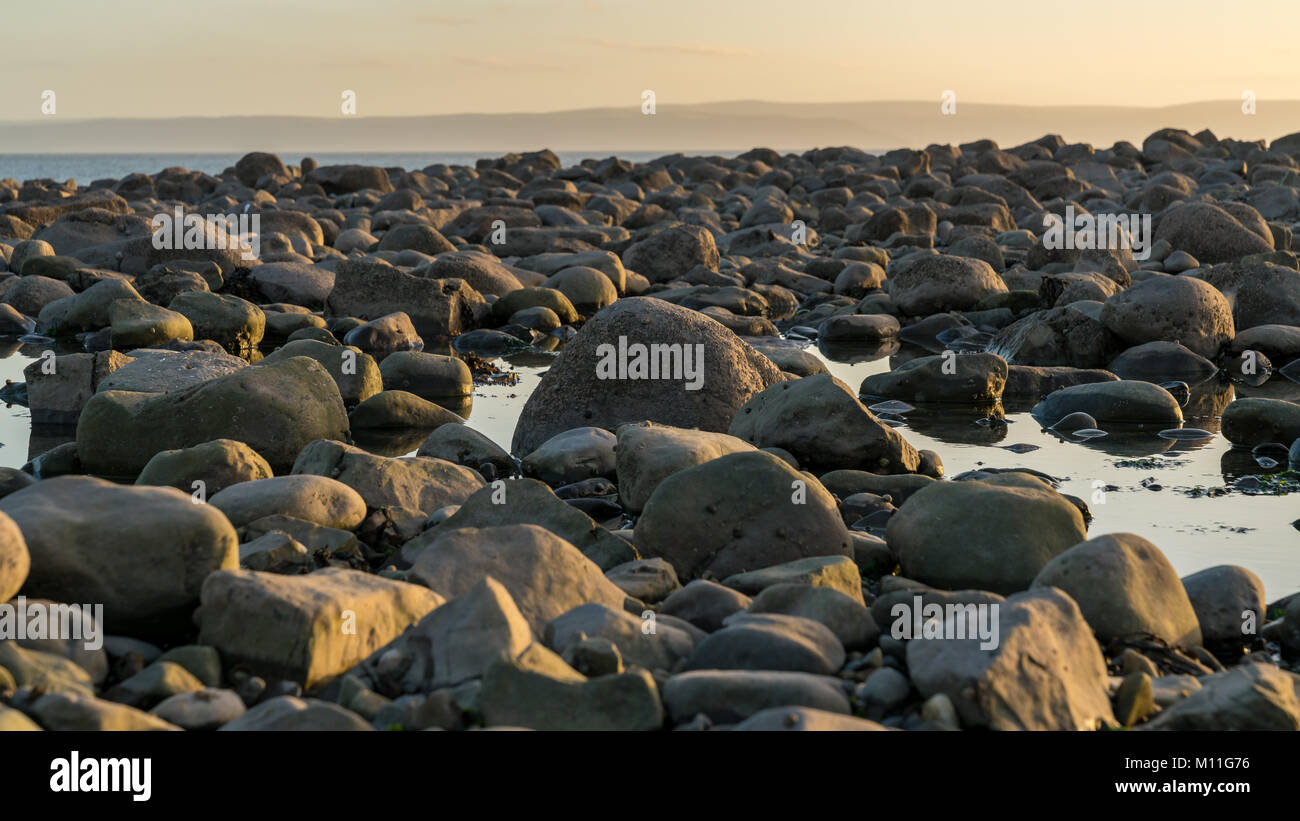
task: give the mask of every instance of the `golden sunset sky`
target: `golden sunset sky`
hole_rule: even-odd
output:
[[[1217,0],[1101,0],[1067,5],[1043,0],[888,2],[873,0],[518,0],[512,3],[465,0],[226,0],[204,4],[129,0],[45,0],[5,4],[5,59],[0,70],[0,121],[38,119],[43,90],[55,90],[61,118],[269,115],[338,116],[342,90],[356,91],[358,116],[557,111],[608,106],[639,106],[642,89],[654,89],[660,106],[730,100],[813,102],[876,100],[936,100],[950,88],[960,101],[1022,105],[1162,106],[1206,100],[1236,100],[1248,88],[1263,100],[1300,98],[1300,60],[1291,41],[1300,18],[1300,3]]]

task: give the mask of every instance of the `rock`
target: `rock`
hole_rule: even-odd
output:
[[[179,693],[165,699],[149,712],[156,717],[185,730],[214,730],[242,716],[246,711],[245,704],[232,690],[209,687],[192,692]]]
[[[1253,231],[1234,214],[1228,212],[1221,205],[1207,202],[1184,202],[1173,206],[1163,214],[1154,232],[1155,241],[1165,240],[1176,250],[1186,251],[1202,263],[1230,262],[1247,255],[1272,251],[1274,246],[1272,241]]]
[[[130,391],[146,393],[170,393],[202,384],[216,378],[233,374],[248,366],[245,360],[222,353],[198,350],[181,352],[164,350],[145,349],[131,352],[133,358],[103,377],[98,383],[97,391]]]
[[[284,514],[325,526],[350,530],[356,528],[366,516],[366,502],[352,487],[330,477],[313,475],[291,475],[246,482],[231,486],[213,496],[208,502],[239,528],[259,518],[276,514]]]
[[[129,706],[99,699],[87,694],[58,692],[41,695],[32,705],[31,712],[45,729],[60,731],[172,731],[182,729],[163,719]]]
[[[679,428],[651,423],[622,425],[617,431],[616,466],[619,496],[625,508],[634,513],[640,512],[656,487],[665,479],[677,472],[728,454],[754,450],[753,446],[735,437],[726,434]]]
[[[188,319],[183,314],[139,301],[119,298],[109,306],[109,318],[112,331],[112,347],[119,350],[131,350],[137,348],[145,348],[175,340],[189,341],[193,339],[193,329]]]
[[[1106,301],[1101,313],[1101,322],[1115,335],[1132,346],[1153,341],[1178,342],[1200,356],[1213,359],[1235,334],[1232,308],[1228,300],[1211,284],[1193,277],[1153,276],[1117,293]]]
[[[601,527],[582,511],[558,498],[547,486],[535,480],[524,479],[508,481],[498,480],[470,495],[457,511],[437,528],[410,541],[403,549],[403,555],[413,559],[444,532],[461,528],[489,528],[505,525],[536,525],[549,531],[575,547],[603,570],[640,557],[632,545]]]
[[[865,709],[867,715],[878,719],[894,713],[907,702],[911,692],[910,683],[904,674],[891,667],[883,667],[870,674],[866,681],[858,689],[857,694]]]
[[[883,473],[913,473],[919,466],[919,456],[913,447],[894,429],[880,422],[857,398],[845,384],[829,374],[820,374],[774,385],[751,398],[736,414],[727,433],[758,447],[778,447],[791,453],[801,464],[817,470],[859,469]]]
[[[85,470],[102,475],[135,476],[157,452],[173,449],[181,449],[224,437],[245,443],[263,456],[275,471],[287,471],[304,445],[316,439],[346,439],[348,431],[346,412],[334,381],[321,365],[305,357],[293,357],[280,362],[249,367],[176,393],[156,396],[118,391],[98,392],[88,401],[78,424],[78,453]]]
[[[992,295],[1007,292],[1007,286],[987,262],[975,258],[937,254],[939,255],[919,255],[889,274],[888,291],[899,311],[909,316],[924,316],[951,310],[973,310],[984,299]]]
[[[266,316],[261,309],[246,300],[230,295],[193,291],[178,295],[169,303],[168,308],[181,314],[189,320],[195,336],[200,339],[212,339],[232,354],[250,351],[257,347],[265,334]]]
[[[1219,370],[1211,361],[1176,342],[1154,341],[1128,348],[1108,365],[1108,369],[1122,379],[1143,380],[1157,383],[1174,380],[1183,381],[1193,384],[1203,381],[1214,375]]]
[[[1199,679],[1201,688],[1186,698],[1165,709],[1143,728],[1151,730],[1238,730],[1253,731],[1300,730],[1300,676],[1268,665],[1246,663],[1227,671]]]
[[[819,622],[798,616],[768,613],[743,613],[729,617],[721,630],[711,633],[701,641],[686,663],[685,670],[716,670],[737,669],[798,671],[832,676],[845,661],[844,649],[835,634]]]
[[[851,731],[886,731],[889,729],[873,721],[805,707],[777,707],[759,711],[733,727],[733,731],[830,731],[834,732]]]
[[[424,274],[432,278],[461,279],[481,294],[505,295],[523,286],[512,270],[493,255],[477,251],[455,251],[438,255],[427,267]]]
[[[652,554],[669,560],[681,578],[694,579],[707,572],[724,577],[753,568],[761,568],[809,556],[848,555],[848,534],[831,495],[818,483],[767,452],[735,453],[671,475],[656,487],[636,525],[636,542]],[[791,500],[787,505],[773,500]]]
[[[611,432],[597,427],[583,427],[557,434],[546,441],[522,460],[520,466],[524,474],[552,485],[567,484],[595,477],[609,477],[615,474],[615,446],[618,440]]]
[[[10,287],[4,291],[3,302],[9,305],[22,314],[29,316],[37,316],[46,305],[56,300],[75,295],[73,289],[63,281],[37,275],[21,277]]]
[[[684,620],[709,633],[719,630],[728,616],[749,609],[753,600],[737,591],[709,580],[694,580],[680,590],[675,592],[662,602],[659,613]]]
[[[574,266],[560,271],[546,280],[544,286],[558,290],[568,298],[578,312],[585,316],[589,316],[615,302],[618,298],[619,294],[614,284],[605,273],[592,268],[583,266]]]
[[[335,272],[325,267],[298,262],[269,262],[252,267],[249,277],[268,302],[286,303],[316,310],[323,308],[335,284],[336,276]]]
[[[479,698],[480,708],[488,725],[525,727],[538,730],[652,730],[661,728],[664,712],[654,680],[646,670],[640,670],[588,679],[567,665],[558,655],[538,644],[533,644],[517,658],[501,657],[485,673]]]
[[[837,638],[846,650],[866,649],[875,645],[880,635],[880,630],[871,614],[861,602],[833,588],[811,586],[799,583],[780,583],[765,587],[754,599],[748,609],[748,613],[775,613],[808,618],[825,625]]]
[[[26,648],[11,640],[2,640],[0,644],[0,669],[6,670],[16,686],[52,693],[56,692],[88,696],[93,696],[94,683],[91,675],[81,666],[59,654]]]
[[[623,563],[606,571],[606,577],[629,596],[647,603],[655,603],[663,600],[677,590],[681,589],[681,585],[671,564],[660,558],[653,558]]]
[[[325,303],[326,310],[333,315],[354,316],[368,320],[376,319],[398,311],[407,313],[418,334],[425,339],[456,334],[478,327],[488,314],[488,307],[481,295],[462,280],[452,279],[431,279],[406,273],[388,264],[368,259],[360,260],[346,259],[337,265],[334,285]]]
[[[425,438],[417,451],[417,455],[441,459],[454,463],[476,468],[488,462],[504,477],[516,473],[516,464],[512,457],[485,435],[464,424],[444,423]]]
[[[183,667],[207,687],[217,687],[222,679],[221,672],[222,668],[219,654],[215,648],[202,645],[185,645],[171,649],[159,656],[158,661],[173,662]]]
[[[622,265],[649,279],[651,283],[667,282],[682,276],[698,264],[710,270],[717,271],[720,259],[713,235],[701,226],[691,225],[677,225],[632,244],[622,255]]]
[[[219,439],[184,449],[160,451],[152,457],[136,479],[135,484],[174,487],[186,493],[201,493],[200,500],[206,500],[208,494],[215,494],[228,487],[243,482],[271,478],[273,474],[269,464],[255,451],[243,443],[229,439]]]
[[[1174,569],[1162,552],[1142,537],[1127,532],[1099,536],[1074,546],[1049,561],[1033,581],[1032,589],[1055,587],[1069,594],[1076,602],[1085,619],[1103,642],[1136,634],[1150,633],[1170,645],[1186,647],[1200,646],[1202,638],[1195,611]]]
[[[42,731],[41,727],[21,712],[8,706],[0,705],[0,732],[25,731]]]
[[[390,354],[379,367],[385,389],[405,391],[427,399],[445,399],[469,395],[473,389],[473,379],[468,366],[459,358],[412,351],[403,351]]]
[[[370,355],[356,348],[327,343],[309,339],[298,339],[287,343],[263,359],[264,365],[270,365],[297,356],[309,358],[321,364],[331,375],[346,406],[353,406],[381,392],[384,387],[380,367]]]
[[[239,554],[241,567],[251,570],[292,574],[309,570],[312,564],[312,555],[302,544],[288,534],[281,531],[271,531],[240,545]]]
[[[862,382],[860,394],[884,398],[920,402],[953,402],[969,404],[990,404],[1001,398],[1008,371],[1006,362],[998,355],[987,353],[920,357],[909,361],[889,372],[869,376]]]
[[[111,688],[105,695],[106,699],[141,709],[147,710],[173,695],[199,691],[204,685],[184,668],[173,662],[159,660]]]
[[[13,519],[23,534],[31,556],[31,569],[24,589],[27,594],[65,602],[104,603],[103,626],[110,632],[143,637],[172,637],[185,630],[189,614],[197,602],[201,583],[210,572],[237,567],[237,536],[229,521],[214,507],[193,503],[189,496],[171,488],[123,487],[97,478],[66,476],[45,480],[0,499],[0,510]]]
[[[477,582],[466,592],[429,613],[392,641],[372,653],[354,672],[379,693],[393,697],[408,693],[429,693],[439,688],[452,687],[480,677],[498,656],[518,657],[533,641],[532,631],[505,587],[489,574]]]
[[[0,603],[7,602],[17,594],[27,579],[31,563],[29,552],[21,530],[14,520],[4,513],[0,513]]]
[[[724,579],[724,584],[752,596],[773,585],[794,583],[837,590],[859,603],[863,603],[861,576],[852,558],[845,556],[817,556],[766,567],[762,569],[732,575]]]
[[[1007,594],[1026,589],[1049,560],[1086,539],[1086,528],[1080,510],[1062,495],[1036,479],[1019,486],[998,475],[982,481],[935,482],[914,493],[889,520],[885,539],[899,558],[903,575],[945,589],[975,588]],[[958,529],[963,538],[953,538]]]
[[[681,723],[702,714],[717,723],[736,723],[770,708],[805,707],[845,716],[850,715],[850,704],[837,678],[801,672],[732,670],[728,671],[701,670],[682,673],[671,677],[663,687],[663,703],[673,723]]]
[[[409,578],[452,598],[465,594],[483,575],[492,575],[507,589],[536,634],[541,636],[546,622],[581,604],[596,602],[621,610],[626,598],[624,593],[605,578],[600,568],[588,559],[573,545],[551,532],[533,524],[449,528],[456,516],[413,541],[422,542]]]
[[[907,644],[907,663],[912,682],[924,698],[943,692],[954,704],[964,727],[1000,730],[1090,730],[1115,723],[1107,692],[1106,666],[1092,633],[1072,599],[1061,591],[1048,588],[1011,596],[1001,606],[999,644],[994,650],[982,649],[979,637],[911,640]]]
[[[417,333],[408,315],[399,311],[359,325],[348,331],[342,340],[345,345],[354,346],[381,361],[391,353],[408,350],[422,350],[423,340]]]
[[[461,504],[485,483],[476,471],[438,459],[422,457],[385,458],[336,441],[318,440],[304,447],[294,464],[292,474],[331,477],[354,489],[369,508],[401,507],[422,512],[426,516],[436,510],[451,504]]]
[[[1125,676],[1116,695],[1115,704],[1115,717],[1122,727],[1129,728],[1138,723],[1157,711],[1157,707],[1153,697],[1152,678],[1145,672],[1135,672]]]
[[[691,625],[680,626],[669,617],[648,622],[644,617],[597,603],[588,603],[577,607],[548,622],[543,634],[545,644],[558,653],[569,654],[582,640],[598,639],[610,642],[625,663],[652,670],[671,670],[691,655],[703,633],[694,634]]]
[[[316,699],[302,699],[291,696],[280,696],[260,703],[232,721],[218,728],[220,731],[370,731],[374,729],[358,715],[338,705]]]
[[[1251,643],[1258,628],[1266,619],[1266,605],[1264,584],[1254,573],[1243,567],[1232,565],[1218,565],[1184,577],[1182,583],[1197,619],[1205,646],[1212,650],[1239,653],[1243,645]],[[1249,630],[1248,614],[1253,614],[1254,631]]]
[[[826,318],[818,327],[818,340],[828,346],[838,345],[877,348],[899,336],[900,327],[897,319],[887,314],[842,314]]]
[[[349,415],[350,426],[354,429],[426,428],[450,425],[463,426],[465,419],[435,403],[407,391],[386,390],[372,396],[358,404]],[[438,455],[432,453],[422,455]]]
[[[723,432],[736,412],[749,398],[780,379],[780,373],[771,362],[717,323],[695,312],[653,298],[625,298],[595,315],[566,346],[527,401],[516,426],[511,451],[528,454],[557,433],[588,425],[615,431],[621,424],[648,420],[681,427]],[[668,352],[669,372],[648,371],[642,379],[636,363],[667,361],[653,351]],[[628,367],[620,372],[629,378],[620,378],[619,359]]]
[[[1055,391],[1033,407],[1032,414],[1039,421],[1049,425],[1072,413],[1081,412],[1090,415],[1100,423],[1145,424],[1159,424],[1176,427],[1184,420],[1178,401],[1166,390],[1147,381],[1121,380],[1077,385]]]
[[[1293,325],[1300,324],[1300,274],[1294,268],[1267,262],[1255,263],[1220,263],[1208,269],[1202,269],[1204,280],[1221,291],[1233,307],[1234,325],[1238,332],[1270,324]]]
[[[1300,406],[1284,399],[1254,398],[1239,398],[1230,403],[1222,413],[1221,430],[1224,437],[1235,445],[1252,447],[1265,442],[1289,443],[1300,437]]]
[[[446,601],[441,595],[421,587],[352,570],[327,568],[306,575],[290,576],[243,570],[226,570],[210,575],[203,583],[201,605],[195,615],[201,643],[217,647],[226,665],[243,664],[258,675],[294,680],[310,690],[350,669]]]

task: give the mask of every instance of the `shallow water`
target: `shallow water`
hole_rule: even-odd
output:
[[[1290,523],[1300,518],[1300,496],[1248,495],[1235,491],[1216,497],[1187,495],[1186,489],[1230,486],[1239,475],[1262,472],[1249,455],[1234,450],[1218,432],[1218,414],[1234,394],[1229,386],[1197,386],[1186,408],[1186,425],[1216,433],[1207,440],[1179,441],[1158,437],[1158,428],[1128,431],[1086,441],[1045,431],[1024,407],[1006,407],[1006,428],[981,427],[975,421],[986,414],[957,408],[920,407],[906,415],[900,431],[915,447],[939,452],[949,477],[978,467],[1031,468],[1060,479],[1060,490],[1087,500],[1093,515],[1089,535],[1125,531],[1140,534],[1162,549],[1181,576],[1218,564],[1237,564],[1254,571],[1264,582],[1269,602],[1300,589],[1300,532]],[[519,374],[516,385],[477,385],[470,405],[452,409],[468,417],[469,424],[508,450],[523,405],[554,357],[550,354],[526,352],[494,361],[498,367]],[[0,465],[16,467],[74,435],[74,427],[32,429],[29,410],[17,405],[0,410]],[[895,368],[903,359],[926,353],[915,349],[863,361],[847,362],[839,351],[833,358],[812,345],[807,349],[824,360],[833,374],[856,391],[865,377]],[[10,344],[0,349],[0,379],[23,381],[22,369],[41,352],[38,346]],[[1300,397],[1300,388],[1277,376],[1263,389],[1249,393]],[[365,447],[392,455],[415,452],[425,433],[419,432],[389,447]],[[1036,450],[1018,454],[1005,447],[1020,444],[1037,446]],[[1160,491],[1143,486],[1144,479],[1161,485]]]

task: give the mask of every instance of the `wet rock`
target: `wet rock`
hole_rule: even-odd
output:
[[[1086,413],[1101,423],[1152,423],[1164,425],[1177,424],[1183,421],[1182,411],[1176,399],[1165,389],[1149,382],[1132,380],[1121,380],[1112,382],[1100,382],[1063,388],[1050,394],[1033,408],[1033,417],[1046,424],[1052,424],[1068,414],[1079,412]]]
[[[909,361],[889,372],[867,377],[862,384],[860,394],[919,402],[952,402],[974,404],[985,404],[995,402],[1000,399],[1007,377],[1007,363],[995,354],[977,353],[921,357]]]
[[[183,315],[189,320],[196,338],[214,340],[230,353],[235,354],[252,350],[261,342],[265,332],[266,317],[264,312],[255,305],[235,296],[195,291],[178,295],[169,303],[168,308]]]
[[[473,389],[473,381],[471,373],[464,361],[458,358],[413,351],[403,351],[390,354],[380,365],[384,389],[405,391],[430,400],[445,399],[469,395]]]
[[[1218,369],[1211,361],[1176,342],[1154,341],[1129,348],[1109,363],[1108,369],[1122,379],[1143,380],[1158,383],[1169,380],[1179,380],[1195,383],[1203,381],[1216,373]]]
[[[353,406],[381,392],[384,387],[380,368],[372,357],[359,349],[308,339],[293,340],[262,359],[263,365],[271,365],[289,358],[301,356],[316,361],[330,373],[346,406]]]
[[[1235,445],[1253,446],[1266,442],[1292,442],[1300,436],[1300,406],[1282,399],[1257,398],[1238,398],[1223,411],[1221,429],[1223,436]]]
[[[366,322],[348,331],[342,340],[345,345],[354,346],[381,361],[389,354],[400,351],[419,350],[423,347],[423,340],[416,331],[408,315],[404,312],[399,311]]]

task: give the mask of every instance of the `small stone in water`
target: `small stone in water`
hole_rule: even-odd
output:
[[[1190,388],[1185,382],[1179,381],[1171,381],[1158,385],[1173,395],[1180,405],[1184,405],[1189,401],[1191,393]]]
[[[915,409],[915,407],[905,402],[897,400],[888,400],[868,406],[868,410],[875,414],[880,414],[884,413],[893,414],[905,414]]]
[[[1073,435],[1080,438],[1086,439],[1103,437],[1109,435],[1106,431],[1094,428],[1088,428],[1074,431]]]
[[[1202,429],[1188,428],[1179,428],[1177,429],[1168,429],[1160,431],[1157,435],[1162,438],[1174,440],[1196,440],[1214,437],[1215,434]]]
[[[1013,445],[1002,446],[1002,448],[1012,452],[1021,454],[1031,452],[1040,449],[1040,446],[1026,443],[1011,444]]]
[[[1266,456],[1261,456],[1256,458],[1256,461],[1262,469],[1271,469],[1278,466],[1280,463],[1276,460]]]
[[[1095,429],[1097,425],[1096,419],[1084,412],[1073,412],[1064,417],[1051,427],[1051,429],[1068,432],[1081,429]]]

